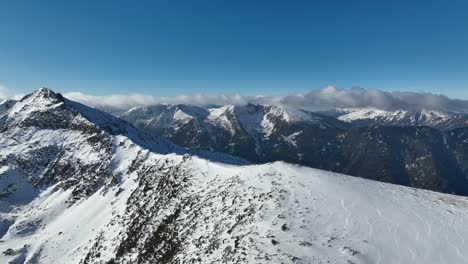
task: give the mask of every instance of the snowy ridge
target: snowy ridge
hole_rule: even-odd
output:
[[[342,121],[366,125],[375,125],[406,126],[427,126],[445,130],[448,129],[468,126],[468,115],[461,113],[456,113],[439,111],[423,109],[419,111],[413,111],[397,110],[391,111],[372,108],[351,108],[349,109],[337,109],[337,118]]]
[[[398,120],[403,118],[407,113],[407,111],[400,110],[396,111],[389,111],[381,110],[373,108],[365,108],[361,109],[340,109],[337,111],[342,111],[344,114],[338,117],[338,119],[343,121],[350,122],[358,120],[373,119],[379,118],[388,121]]]
[[[303,110],[293,108],[289,107],[274,105],[270,106],[267,106],[267,114],[270,114],[274,116],[281,117],[284,121],[291,122],[307,121],[312,122],[316,122],[319,120],[318,118]]]

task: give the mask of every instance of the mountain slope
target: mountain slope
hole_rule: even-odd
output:
[[[467,247],[464,239],[468,234],[468,202],[466,198],[371,181],[279,162],[261,165],[230,165],[219,161],[242,164],[242,160],[214,153],[203,153],[198,157],[163,140],[148,136],[118,119],[70,101],[47,89],[41,89],[17,103],[0,117],[0,235],[0,263],[221,263],[413,263],[465,263]]]
[[[122,182],[107,191],[103,188],[78,204],[66,205],[71,193],[52,187],[31,203],[15,211],[18,217],[2,240],[0,248],[5,253],[0,259],[9,260],[14,258],[39,263],[95,263],[109,261],[113,263],[172,263],[198,261],[206,263],[226,262],[271,263],[319,263],[329,261],[333,263],[430,263],[434,262],[465,263],[467,247],[465,243],[468,203],[465,198],[446,195],[369,181],[281,163],[243,167],[238,167],[212,163],[196,158],[151,155],[142,161],[126,149],[125,158],[137,158],[141,167],[129,174],[123,160],[119,171],[124,175]]]
[[[227,106],[212,108],[206,108],[183,105],[161,105],[150,107],[134,108],[122,115],[123,119],[152,134],[163,137],[185,147],[208,149],[242,157],[256,163],[284,161],[365,178],[455,194],[468,195],[468,155],[463,148],[468,133],[452,133],[452,130],[444,131],[426,125],[438,126],[457,123],[457,117],[427,111],[416,114],[402,111],[392,112],[370,109],[364,110],[348,109],[345,115],[338,116],[341,120],[334,118],[332,113],[322,114],[276,106],[263,106],[250,104],[245,106]],[[468,128],[457,129],[462,132]]]

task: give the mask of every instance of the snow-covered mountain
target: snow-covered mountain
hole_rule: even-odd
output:
[[[0,263],[291,263],[466,263],[468,246],[463,238],[468,236],[468,198],[460,197],[377,182],[279,162],[261,165],[248,165],[243,160],[220,154],[185,150],[159,138],[148,136],[122,120],[68,100],[47,89],[41,89],[26,97],[0,115],[0,259]]]
[[[354,108],[349,109],[338,109],[328,112],[335,116],[340,120],[351,123],[355,125],[362,126],[424,126],[436,128],[442,130],[447,130],[464,127],[468,127],[468,114],[430,110],[409,111],[403,110],[397,110],[391,111],[372,108]]]
[[[390,112],[372,109],[351,109],[322,113],[317,113],[278,106],[249,105],[244,106],[200,107],[185,105],[162,105],[134,108],[125,113],[121,117],[141,129],[155,135],[163,137],[185,147],[207,149],[242,157],[256,163],[279,161],[285,161],[346,174],[410,186],[457,194],[468,195],[468,153],[465,149],[468,141],[466,127],[442,130],[435,128],[447,124],[459,124],[462,116],[423,111],[416,115],[405,111]]]
[[[253,161],[259,161],[270,152],[271,146],[278,144],[277,140],[287,144],[294,144],[295,134],[291,133],[283,137],[281,131],[290,126],[298,124],[324,130],[348,125],[329,116],[301,110],[290,109],[278,106],[265,106],[249,104],[244,106],[228,105],[220,107],[199,107],[187,105],[158,105],[151,107],[140,107],[131,109],[120,116],[123,119],[148,132],[168,139],[178,144],[186,147],[208,149],[244,157]]]
[[[302,110],[271,105],[267,106],[248,104],[244,106],[227,105],[220,107],[200,107],[188,105],[158,105],[150,107],[139,107],[133,108],[121,115],[121,118],[142,127],[155,130],[171,129],[176,130],[183,128],[185,124],[195,121],[206,130],[221,128],[232,134],[241,133],[239,130],[243,130],[249,134],[254,135],[260,134],[266,138],[270,135],[281,125],[280,122],[289,123],[297,123],[301,122],[316,125],[320,125],[324,128],[328,127],[339,126],[340,122],[334,120],[324,115]]]

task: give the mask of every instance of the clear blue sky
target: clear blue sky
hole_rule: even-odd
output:
[[[6,0],[0,2],[0,84],[23,93],[44,85],[63,92],[78,91],[94,94],[126,93],[135,92],[156,95],[172,95],[182,93],[282,94],[292,92],[303,92],[329,85],[345,88],[356,86],[394,90],[430,91],[468,99],[468,0],[359,1],[339,0],[307,1],[200,0],[194,1],[163,0],[145,1],[36,1]]]

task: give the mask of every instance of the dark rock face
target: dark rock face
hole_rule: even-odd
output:
[[[143,175],[139,174],[142,180],[139,183],[138,189],[134,191],[128,201],[128,205],[125,216],[123,221],[127,223],[127,228],[118,248],[116,255],[116,260],[124,260],[127,253],[134,252],[142,252],[138,256],[137,263],[145,263],[149,262],[162,263],[171,263],[176,255],[181,249],[183,237],[181,233],[183,228],[180,219],[180,211],[187,206],[187,201],[182,192],[188,183],[181,180],[181,178],[187,179],[189,173],[178,166],[171,165],[167,159],[166,161],[159,164],[142,168]],[[147,217],[140,217],[144,215]]]

